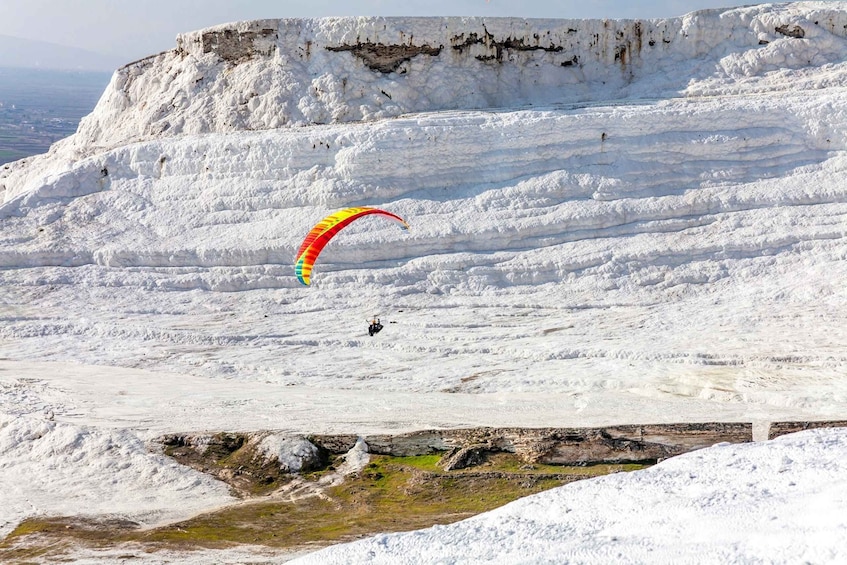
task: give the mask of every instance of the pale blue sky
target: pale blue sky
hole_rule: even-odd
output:
[[[231,21],[262,18],[374,15],[379,16],[505,16],[535,18],[659,18],[678,16],[699,9],[754,4],[758,2],[730,0],[407,0],[65,0],[0,0],[0,34],[43,41],[81,48],[129,61],[172,48],[177,34]]]

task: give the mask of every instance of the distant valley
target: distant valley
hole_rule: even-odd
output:
[[[0,165],[38,154],[45,153],[53,143],[74,133],[82,117],[91,112],[109,81],[111,72],[71,71],[15,68],[0,68]]]

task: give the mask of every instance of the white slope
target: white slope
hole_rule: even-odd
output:
[[[409,533],[385,534],[350,544],[336,546],[296,559],[297,564],[417,564],[530,564],[577,563],[608,564],[653,563],[843,563],[847,558],[847,478],[847,429],[806,431],[763,443],[717,446],[673,458],[644,471],[617,474],[575,483],[534,496],[526,497],[496,510],[458,523]]]
[[[10,438],[0,460],[0,492],[16,492],[13,505],[0,504],[2,533],[26,515],[68,513],[66,499],[105,514],[99,482],[114,479],[111,456],[67,437],[92,437],[94,447],[126,439],[126,497],[113,496],[117,515],[150,524],[194,511],[185,498],[212,508],[229,500],[223,490],[144,452],[141,441],[172,431],[275,429],[284,432],[372,433],[455,426],[569,426],[686,421],[754,421],[759,439],[768,420],[843,419],[847,402],[847,289],[847,222],[847,2],[809,2],[701,12],[673,20],[613,22],[343,19],[244,23],[182,36],[178,49],[121,69],[77,134],[46,153],[0,170],[0,409]],[[377,205],[403,215],[413,227],[408,233],[372,217],[350,226],[321,254],[308,289],[293,276],[293,256],[307,230],[327,213],[348,205]],[[404,61],[405,73],[373,71],[349,52],[325,49],[352,41],[451,44],[458,33],[481,33],[484,24],[493,40]],[[203,42],[230,30],[252,38],[240,57],[225,61]],[[19,485],[40,474],[56,482],[66,493]],[[366,334],[366,318],[380,314],[386,329],[372,338]],[[556,50],[503,48],[519,39]],[[67,453],[65,466],[52,468],[45,453]],[[458,96],[476,84],[486,96]],[[49,430],[35,443],[27,429]],[[167,477],[163,483],[142,480],[154,474]]]
[[[36,515],[93,517],[99,519],[133,520],[143,526],[190,517],[214,505],[234,502],[225,485],[207,475],[187,469],[164,456],[150,453],[148,447],[131,431],[77,426],[40,417],[2,414],[0,418],[0,463],[3,510],[0,514],[0,533],[6,535],[21,519]]]

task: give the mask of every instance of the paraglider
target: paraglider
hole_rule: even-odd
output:
[[[374,214],[382,216],[399,223],[403,229],[408,230],[409,226],[400,216],[377,208],[367,207],[351,207],[334,213],[326,217],[315,225],[306,236],[296,256],[295,273],[299,281],[307,287],[310,283],[310,275],[315,262],[322,250],[333,237],[342,229],[354,221],[364,216]]]
[[[379,318],[375,317],[369,323],[368,333],[371,337],[383,329],[383,325],[380,322]]]

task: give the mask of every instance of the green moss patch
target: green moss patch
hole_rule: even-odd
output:
[[[547,465],[528,465],[512,454],[494,453],[480,466],[447,472],[438,467],[440,454],[406,457],[372,456],[369,464],[358,474],[347,477],[343,484],[323,489],[322,496],[312,496],[292,501],[274,500],[272,496],[253,497],[240,503],[181,522],[150,530],[140,530],[133,522],[66,518],[35,518],[24,521],[0,545],[0,561],[25,562],[29,559],[61,556],[68,541],[99,547],[131,542],[140,543],[144,550],[217,548],[240,544],[254,544],[283,548],[321,547],[382,532],[406,531],[454,522],[498,507],[522,497],[588,477],[643,468],[645,465],[598,465],[586,467],[562,467]],[[235,449],[215,456],[221,469],[230,469],[245,465]],[[329,471],[323,470],[302,476],[315,485]]]

